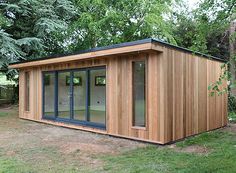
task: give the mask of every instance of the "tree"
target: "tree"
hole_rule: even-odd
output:
[[[58,53],[60,50],[60,44],[57,40],[57,33],[64,32],[67,28],[71,18],[75,15],[75,9],[72,3],[68,0],[24,0],[4,0],[0,2],[0,23],[1,21],[0,30],[0,54],[1,58],[0,69],[7,70],[8,63],[11,62],[17,61],[20,59],[31,59],[41,57],[53,53]]]
[[[173,1],[169,0],[164,1],[162,0],[126,0],[128,1],[120,0],[81,0],[79,1],[74,1],[78,13],[72,25],[67,33],[67,38],[63,41],[69,44],[68,51],[71,51],[87,49],[99,46],[102,46],[141,39],[151,37],[156,37],[163,40],[168,41],[175,44],[176,43],[171,33],[171,29],[168,24],[165,20],[165,15],[169,14],[171,9],[170,8]]]
[[[232,15],[235,10],[235,0],[205,0],[200,3],[198,8],[192,11],[188,10],[184,10],[180,9],[180,12],[174,13],[172,17],[173,31],[174,38],[176,39],[178,45],[188,48],[192,50],[201,52],[222,58],[228,59],[229,55],[229,33],[228,31],[230,23],[233,19],[232,20]]]
[[[229,32],[231,22],[235,20],[236,8],[236,0],[218,0],[212,1],[214,0],[207,1],[205,0],[201,5],[201,10],[199,10],[200,14],[212,14],[211,20],[212,22],[215,26],[215,28],[219,28],[215,35],[217,35],[217,33],[227,33],[221,35],[225,36],[223,38],[227,37],[228,38],[221,42],[222,45],[225,45],[227,53],[225,54],[227,58],[225,58],[229,61],[224,65],[221,67],[225,70],[224,71],[219,79],[219,80],[212,84],[210,88],[213,92],[218,92],[216,93],[220,94],[225,91],[227,91],[228,88],[220,89],[219,89],[221,85],[223,80],[231,81],[230,85],[229,86],[230,90],[234,89],[235,91],[236,82],[234,78],[235,70],[235,59],[236,61],[235,55],[229,54],[230,46],[231,43],[236,41],[235,38],[232,33]],[[222,38],[221,36],[221,40],[223,40]]]
[[[186,47],[192,50],[202,52],[214,56],[222,58],[229,60],[229,46],[230,40],[235,42],[235,37],[232,37],[229,33],[230,22],[235,20],[236,4],[236,0],[203,0],[199,3],[199,7],[192,11],[187,9],[187,11],[181,7],[177,8],[177,10],[172,15],[171,21],[173,30],[173,35],[178,45],[181,46]],[[226,92],[227,88],[220,89],[223,80],[230,80],[231,73],[227,69],[229,62],[228,62],[222,66],[222,74],[218,81],[209,86],[209,90],[212,90],[211,94],[216,93],[220,94]]]
[[[0,15],[0,71],[2,71],[6,72],[8,67],[7,66],[9,62],[12,62],[24,56],[24,53],[21,51],[19,43],[18,44],[17,40],[13,39],[10,34],[6,33],[2,28],[7,26],[9,24],[6,18],[1,14]],[[12,70],[8,73],[12,75],[13,77],[16,72],[15,70],[14,70]]]

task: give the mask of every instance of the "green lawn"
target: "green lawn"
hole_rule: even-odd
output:
[[[193,173],[231,173],[236,172],[236,132],[232,133],[219,130],[216,131],[202,134],[198,136],[189,138],[184,141],[176,143],[177,147],[173,149],[166,147],[162,147],[150,146],[146,148],[139,149],[125,153],[119,156],[113,157],[105,157],[106,163],[105,170],[112,172],[145,172],[150,173],[159,172],[163,172],[170,173],[168,172]],[[190,146],[201,146],[207,148],[208,152],[203,154],[204,153],[188,153],[184,152],[184,148]]]
[[[101,135],[51,126],[41,124],[28,121],[19,120],[16,116],[15,108],[6,110],[0,112],[0,173],[31,172],[92,172],[125,173],[173,173],[236,173],[236,124],[232,124],[228,127],[188,138],[175,144],[162,146],[148,144],[140,146],[140,143],[132,143],[132,141]]]
[[[236,172],[236,137],[235,133],[226,132],[218,131],[206,133],[195,137],[190,138],[182,142],[178,142],[176,148],[171,148],[167,146],[161,147],[151,145],[147,147],[133,150],[119,155],[104,155],[94,156],[101,161],[105,163],[102,169],[102,172],[122,173],[139,173],[137,172],[154,173],[158,172],[167,173],[173,173],[171,172],[180,173],[231,173]],[[2,155],[0,155],[0,172],[13,172],[17,171],[24,172],[28,172],[33,165],[27,166],[14,159],[10,159],[6,158]],[[196,145],[201,146],[207,148],[208,152],[203,154],[201,153],[186,153],[181,150],[187,147],[192,145]],[[96,172],[96,170],[87,170],[90,172]],[[69,170],[73,172],[77,172],[75,170],[71,169]]]

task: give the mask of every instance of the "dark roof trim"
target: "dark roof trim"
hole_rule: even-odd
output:
[[[108,46],[94,48],[77,52],[68,54],[53,55],[51,56],[41,58],[29,60],[25,60],[17,62],[10,63],[10,65],[19,64],[36,61],[50,59],[54,58],[58,58],[66,56],[75,55],[92,52],[111,49],[124,47],[131,46],[148,43],[158,43],[167,47],[170,47],[176,49],[196,55],[204,57],[210,59],[216,60],[222,62],[227,62],[227,60],[212,56],[197,52],[184,48],[161,41],[157,39],[149,38],[147,39],[145,39],[136,41],[128,42],[117,44],[112,45]]]
[[[168,47],[171,47],[175,49],[190,53],[194,55],[196,55],[207,58],[208,59],[216,60],[222,62],[227,62],[227,60],[225,59],[220,58],[213,56],[202,53],[195,51],[193,51],[189,49],[185,48],[170,44],[171,43],[164,42],[160,40],[154,39],[152,39],[153,41],[159,43]]]

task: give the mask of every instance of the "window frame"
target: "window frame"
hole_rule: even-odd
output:
[[[87,67],[77,68],[61,69],[57,69],[49,71],[42,71],[42,86],[43,90],[42,95],[42,119],[56,121],[54,122],[59,122],[73,124],[78,125],[95,128],[103,130],[106,130],[107,122],[107,113],[106,106],[107,108],[106,101],[107,97],[106,96],[107,88],[106,86],[105,99],[105,120],[104,124],[93,122],[88,121],[90,116],[88,111],[89,97],[90,93],[89,89],[90,81],[89,83],[90,77],[89,73],[92,70],[104,69],[106,74],[105,75],[106,79],[107,77],[107,66],[105,65],[101,65],[99,66]],[[86,78],[87,76],[86,85],[86,121],[74,119],[74,114],[73,109],[74,111],[74,98],[72,95],[70,98],[70,119],[62,118],[58,117],[58,73],[63,72],[70,72],[70,79],[71,77],[70,84],[70,91],[73,96],[74,89],[73,86],[73,80],[74,72],[78,72],[79,71],[86,71]],[[54,105],[55,103],[54,112],[55,116],[54,117],[50,117],[45,115],[45,88],[43,80],[44,80],[44,75],[50,73],[55,73],[55,82],[54,89],[55,93],[54,98]]]
[[[132,111],[132,116],[131,127],[134,129],[146,130],[147,129],[148,115],[147,109],[148,105],[148,62],[146,57],[142,57],[138,58],[137,57],[133,59],[132,58],[131,65],[131,77],[132,93]],[[145,88],[144,91],[145,105],[144,122],[144,126],[141,126],[135,125],[135,103],[134,105],[135,100],[134,96],[135,92],[134,87],[134,63],[137,62],[144,62],[145,66],[145,76],[144,74],[145,80],[144,78],[145,84],[144,83]]]

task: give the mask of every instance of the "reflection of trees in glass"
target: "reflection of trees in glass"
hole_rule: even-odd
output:
[[[45,75],[44,78],[44,85],[50,85],[50,75]]]
[[[145,61],[137,61],[133,62],[133,108],[134,114],[133,124],[134,126],[138,126],[145,127],[145,109],[146,105],[145,92]]]
[[[102,86],[106,85],[106,80],[105,76],[96,76],[95,79],[95,85],[98,86]]]
[[[76,86],[81,86],[82,84],[82,78],[79,76],[74,76],[73,79],[73,85]],[[70,76],[66,76],[66,85],[70,85]]]
[[[82,81],[81,77],[74,77],[73,81],[74,83],[74,85],[82,85]]]

